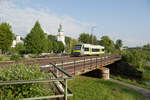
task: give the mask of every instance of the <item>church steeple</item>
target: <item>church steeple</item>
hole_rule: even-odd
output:
[[[64,32],[63,27],[62,29],[62,24],[59,24],[58,32]]]
[[[65,40],[64,31],[62,27],[62,24],[59,24],[58,33],[57,37],[57,41],[62,41],[62,42],[65,46]]]

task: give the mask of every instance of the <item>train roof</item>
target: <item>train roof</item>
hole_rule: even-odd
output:
[[[105,48],[103,46],[99,45],[87,44],[81,44],[85,46],[83,47],[87,47],[98,48]]]

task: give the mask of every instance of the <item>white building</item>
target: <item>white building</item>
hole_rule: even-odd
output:
[[[19,43],[23,43],[22,39],[21,41],[21,36],[17,35],[16,35],[14,40],[13,41],[12,46],[11,47],[15,48],[16,44]]]
[[[58,30],[57,41],[62,41],[62,42],[64,45],[65,47],[65,40],[64,31],[61,24],[60,23]]]

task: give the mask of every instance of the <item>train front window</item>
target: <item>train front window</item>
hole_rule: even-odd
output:
[[[89,51],[89,48],[84,48],[84,51]]]
[[[74,50],[81,50],[81,45],[75,45],[74,48]]]

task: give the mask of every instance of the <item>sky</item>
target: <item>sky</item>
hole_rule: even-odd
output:
[[[62,24],[65,32],[65,35],[69,36],[73,38],[78,38],[80,33],[86,32],[87,33],[91,33],[92,26],[93,27],[95,27],[92,32],[92,34],[96,35],[97,39],[99,39],[103,36],[106,35],[108,36],[115,41],[118,39],[124,40],[123,41],[124,46],[134,47],[136,46],[140,46],[145,44],[150,43],[150,0],[0,0],[0,23],[3,22],[8,22],[12,27],[13,32],[18,35],[25,36],[29,33],[32,28],[37,20],[39,21],[44,31],[48,34],[50,34],[57,35],[58,29],[59,24]]]

